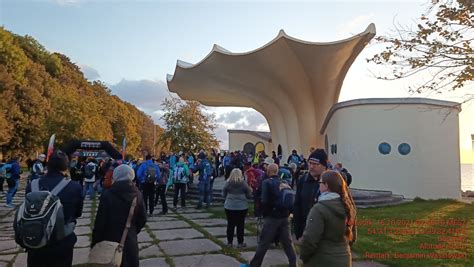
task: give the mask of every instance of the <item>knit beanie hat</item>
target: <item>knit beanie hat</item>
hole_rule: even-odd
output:
[[[310,155],[308,159],[308,161],[314,161],[327,167],[328,159],[328,157],[324,149],[315,149]]]
[[[113,178],[114,182],[123,180],[127,180],[127,179],[131,181],[134,179],[135,173],[134,175],[134,170],[129,166],[125,164],[122,164],[114,169],[113,176]]]

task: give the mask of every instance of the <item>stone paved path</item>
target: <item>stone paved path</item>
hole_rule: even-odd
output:
[[[223,210],[222,203],[207,210],[195,210],[196,202],[189,200],[187,209],[175,212],[171,211],[166,216],[158,216],[149,218],[146,226],[138,236],[140,262],[140,266],[181,266],[185,267],[232,266],[237,266],[241,263],[247,261],[253,257],[257,243],[255,234],[254,221],[249,219],[246,224],[245,239],[248,247],[244,249],[230,248],[225,247],[226,241],[225,234],[226,220],[213,213]],[[0,266],[26,266],[26,254],[14,241],[12,224],[15,211],[4,206],[5,196],[0,194]],[[86,264],[91,240],[92,220],[96,212],[96,203],[85,199],[83,216],[79,219],[75,231],[78,238],[74,251],[73,265],[79,265]],[[282,249],[271,248],[266,255],[263,266],[285,266],[288,262]],[[24,197],[24,190],[20,190],[14,198],[14,205],[20,205]],[[355,266],[361,267],[368,266],[384,266],[361,262],[355,262]],[[160,210],[160,205],[154,213],[157,214]],[[170,198],[167,203],[172,203]]]

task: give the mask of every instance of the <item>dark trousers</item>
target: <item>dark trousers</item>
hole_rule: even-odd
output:
[[[3,192],[3,187],[5,179],[6,178],[1,177],[3,178],[0,178],[0,191]]]
[[[227,226],[227,239],[229,244],[232,244],[234,235],[235,228],[237,228],[237,238],[238,244],[242,244],[244,241],[244,232],[245,218],[248,210],[247,209],[243,210],[231,210],[225,209],[227,220],[228,221]]]
[[[34,249],[28,250],[27,257],[27,267],[71,267],[73,259],[73,249],[75,241],[71,244],[69,241],[73,240],[77,240],[75,236],[72,235],[67,237],[66,236],[67,242],[61,242],[61,245],[56,246],[53,248],[48,248]]]
[[[231,166],[227,166],[226,168],[225,166],[225,180],[227,180],[229,178],[231,170],[232,170],[232,167]]]
[[[142,192],[145,204],[145,208],[148,213],[151,214],[153,213],[154,207],[155,189],[155,185],[153,184],[143,183],[142,185],[141,183]]]
[[[295,249],[292,242],[290,232],[289,222],[288,218],[277,218],[265,217],[263,227],[260,236],[257,249],[255,254],[253,258],[250,262],[250,267],[260,267],[262,264],[265,255],[271,244],[275,241],[275,237],[279,235],[279,239],[288,258],[290,267],[297,266],[296,263],[297,259],[296,256]]]
[[[186,184],[184,183],[175,183],[174,186],[174,193],[173,206],[176,207],[177,205],[179,192],[181,195],[181,207],[185,207],[186,205]]]
[[[158,202],[158,198],[160,198],[162,207],[162,212],[167,214],[168,210],[166,198],[166,185],[162,184],[159,185],[157,185],[156,190],[156,196],[154,205],[156,206]]]

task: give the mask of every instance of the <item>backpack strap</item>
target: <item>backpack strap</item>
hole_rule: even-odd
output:
[[[39,180],[41,179],[34,179],[31,183],[31,192],[38,192],[39,190]]]
[[[55,195],[56,196],[68,185],[71,180],[69,179],[64,178],[51,190],[51,194]]]
[[[129,213],[124,231],[123,231],[120,243],[120,247],[122,247],[123,248],[126,238],[128,234],[128,231],[131,226],[131,222],[135,209],[135,208],[137,201],[137,197],[135,197],[131,205]]]

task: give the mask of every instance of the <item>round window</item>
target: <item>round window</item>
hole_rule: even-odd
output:
[[[378,149],[381,154],[386,155],[390,153],[391,149],[391,148],[390,144],[386,143],[387,142],[383,142],[379,144]]]
[[[398,146],[398,150],[401,155],[406,155],[410,153],[411,149],[410,145],[406,143],[403,143]]]

